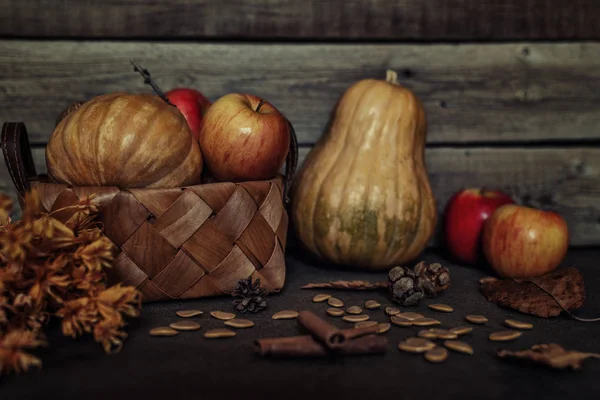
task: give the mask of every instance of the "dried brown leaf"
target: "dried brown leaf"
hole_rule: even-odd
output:
[[[557,344],[540,344],[532,346],[531,349],[519,351],[500,350],[497,355],[502,358],[525,360],[545,365],[557,369],[563,369],[570,368],[574,370],[578,370],[582,368],[582,362],[589,358],[600,358],[600,354],[590,353],[585,353],[573,350],[567,350]]]
[[[498,279],[496,280],[486,280],[481,283],[480,289],[487,300],[499,306],[515,309],[521,312],[547,318],[560,315],[562,309],[558,303],[548,294],[531,282],[525,281],[517,281],[510,279]],[[535,279],[536,283],[554,295],[567,310],[572,311],[582,306],[585,300],[585,287],[583,278],[577,268],[571,267],[551,272]]]

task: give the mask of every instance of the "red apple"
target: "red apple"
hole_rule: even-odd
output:
[[[498,208],[485,223],[482,242],[484,253],[492,268],[502,277],[517,278],[528,278],[542,275],[556,269],[565,256],[567,251],[569,237],[567,225],[564,219],[555,212],[512,204],[508,204]]]
[[[482,258],[481,247],[481,236],[485,220],[499,207],[506,204],[515,203],[509,195],[498,190],[487,190],[476,188],[469,188],[458,192],[448,201],[444,215],[445,224],[444,225],[446,245],[452,256],[463,263],[474,264]]]
[[[205,114],[204,121],[199,137],[199,141],[206,166],[215,178],[221,181],[232,181],[265,180],[274,177],[282,167],[288,153],[290,142],[290,126],[286,118],[270,103],[254,95],[233,93],[224,96],[215,101]]]
[[[185,118],[195,139],[198,139],[199,133],[201,128],[203,116],[211,104],[210,100],[197,90],[189,88],[175,88],[166,93],[165,94],[171,103],[176,106]]]

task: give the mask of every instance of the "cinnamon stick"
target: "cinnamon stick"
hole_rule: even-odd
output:
[[[363,327],[361,328],[355,328],[345,329],[340,332],[345,336],[347,341],[364,336],[371,334],[377,333],[379,329],[378,323],[377,325]]]
[[[348,341],[366,335],[375,333],[379,330],[377,325],[360,328],[346,329],[342,330],[331,324],[310,311],[301,311],[297,319],[299,324],[306,328],[314,336],[326,345],[329,349],[338,351],[341,347],[345,346]]]
[[[340,329],[309,311],[301,311],[299,314],[297,319],[298,323],[304,327],[331,350],[338,350],[345,345],[347,339]]]
[[[256,354],[263,356],[270,356],[278,358],[293,357],[313,357],[333,355],[339,354],[344,355],[356,355],[384,353],[388,342],[386,337],[371,334],[369,335],[346,341],[345,345],[339,348],[338,351],[332,351],[323,344],[310,335],[278,338],[270,338],[258,339],[254,341],[254,346]]]

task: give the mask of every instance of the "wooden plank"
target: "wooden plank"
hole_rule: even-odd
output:
[[[572,245],[583,246],[600,245],[600,147],[583,147],[579,148],[430,148],[426,149],[426,160],[432,188],[437,201],[439,214],[443,213],[444,206],[454,192],[465,187],[493,187],[507,192],[522,204],[555,210],[565,217],[569,226]],[[16,199],[12,183],[5,167],[0,169],[0,191],[7,191]],[[38,173],[45,172],[44,148],[35,148],[33,154]],[[310,148],[300,148],[300,163],[304,160]],[[431,242],[432,246],[440,242],[437,239]]]
[[[113,1],[69,0],[0,0],[0,35],[26,37],[131,37],[224,38],[305,39],[414,39],[418,40],[453,39],[497,39],[600,39],[597,22],[600,17],[600,9],[596,0],[501,0],[307,0],[300,1],[292,0],[125,0]]]
[[[600,43],[428,45],[256,44],[200,44],[196,43],[31,41],[0,40],[0,65],[4,66],[0,79],[0,121],[25,121],[34,142],[45,143],[51,134],[57,114],[72,101],[114,91],[142,92],[151,90],[132,69],[128,59],[135,58],[151,71],[164,91],[181,85],[199,89],[212,99],[233,91],[254,93],[270,101],[290,118],[296,129],[301,143],[314,143],[321,135],[337,99],[354,82],[364,78],[384,78],[386,68],[392,68],[398,72],[402,84],[412,89],[425,103],[429,124],[428,143],[484,142],[521,142],[588,139],[600,139],[600,114],[597,106],[600,102]]]

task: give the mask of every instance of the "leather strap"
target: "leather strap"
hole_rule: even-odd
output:
[[[18,192],[20,202],[22,202],[26,191],[30,190],[30,180],[36,179],[37,176],[27,133],[24,122],[9,122],[3,124],[2,130],[0,136],[0,144],[9,173]]]
[[[297,137],[293,126],[288,119],[288,123],[290,128],[290,145],[285,167],[285,172],[284,191],[283,196],[284,204],[289,204],[290,200],[288,196],[291,187],[292,181],[296,171],[298,159],[298,148]]]

